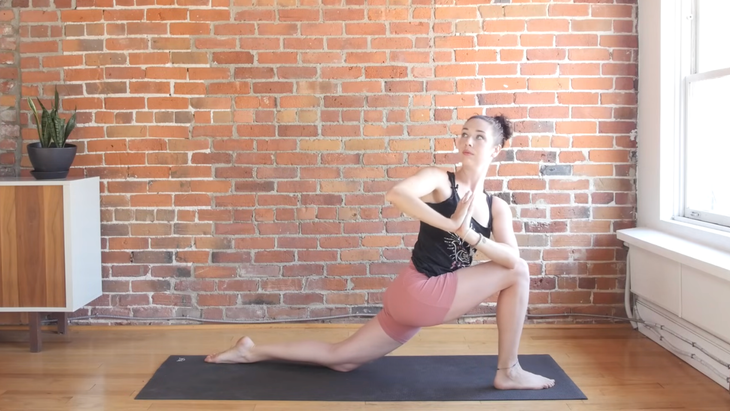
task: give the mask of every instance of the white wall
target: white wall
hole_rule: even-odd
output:
[[[724,387],[729,388],[730,371],[697,347],[710,348],[721,361],[730,362],[730,323],[726,318],[730,297],[730,233],[675,220],[679,210],[681,166],[680,147],[683,126],[682,87],[683,76],[689,73],[689,36],[685,35],[691,12],[691,0],[639,0],[638,18],[639,52],[637,141],[638,145],[637,188],[637,228],[618,231],[618,238],[629,246],[629,269],[627,286],[637,298],[635,315],[648,323],[638,325],[640,331]],[[718,176],[718,183],[725,178]],[[627,304],[629,312],[633,307]]]
[[[639,0],[638,19],[639,49],[637,144],[638,163],[637,168],[637,226],[650,228],[730,253],[730,232],[722,232],[673,220],[679,194],[678,182],[681,163],[678,142],[682,125],[681,92],[682,75],[688,64],[688,59],[682,59],[682,53],[687,53],[688,41],[682,37],[682,6],[689,3],[682,0]],[[718,175],[718,184],[725,176]]]

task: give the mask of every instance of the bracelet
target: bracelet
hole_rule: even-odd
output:
[[[512,366],[509,367],[499,368],[496,369],[499,370],[505,370],[510,369],[514,367],[518,364],[519,364],[519,361],[515,362]]]
[[[473,246],[471,247],[476,247],[476,245],[480,243],[483,237],[484,236],[480,233],[475,231],[475,233],[477,233],[479,237],[476,243],[471,245]]]

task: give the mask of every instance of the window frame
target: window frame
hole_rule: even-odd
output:
[[[687,205],[688,159],[686,155],[689,135],[688,130],[688,124],[692,107],[689,106],[689,91],[692,83],[723,77],[730,75],[730,67],[711,70],[700,73],[697,72],[697,31],[697,0],[681,0],[681,20],[679,30],[680,41],[679,60],[679,75],[681,80],[679,104],[680,120],[678,126],[679,134],[676,149],[676,177],[678,181],[674,184],[677,194],[673,220],[724,232],[730,232],[730,216],[691,208]]]
[[[640,33],[638,50],[637,131],[637,194],[636,227],[665,234],[730,254],[730,231],[717,230],[717,225],[706,224],[695,220],[685,220],[679,213],[681,170],[679,150],[681,144],[682,108],[682,63],[691,59],[681,59],[680,52],[692,49],[682,46],[683,40],[680,29],[683,22],[682,8],[690,4],[685,2],[690,0],[638,0],[638,16],[637,26]]]

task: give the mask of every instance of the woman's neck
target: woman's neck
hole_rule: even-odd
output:
[[[483,191],[484,183],[487,171],[488,171],[488,165],[483,169],[475,169],[462,165],[455,173],[456,180],[460,182],[462,185],[467,187],[475,192],[479,192]]]

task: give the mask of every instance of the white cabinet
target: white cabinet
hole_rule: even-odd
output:
[[[73,312],[102,295],[101,278],[101,235],[99,178],[95,177],[57,180],[37,180],[30,178],[0,178],[0,312],[31,312],[31,343],[32,347],[34,334],[37,339],[37,350],[41,350],[39,330],[40,313],[64,313]],[[63,317],[61,326],[65,329],[65,315]]]

